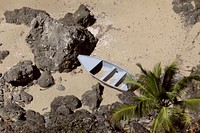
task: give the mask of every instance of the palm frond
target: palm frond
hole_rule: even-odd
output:
[[[147,75],[147,71],[144,69],[140,63],[135,64],[140,68],[143,73],[143,74]]]
[[[200,97],[198,98],[191,98],[180,101],[179,100],[179,105],[184,108],[188,110],[195,111],[199,109],[200,107]]]
[[[187,88],[192,81],[193,80],[200,80],[200,75],[191,75],[186,77],[185,77],[179,81],[173,86],[172,91],[172,92],[177,94],[178,95]]]
[[[154,74],[156,78],[160,78],[162,70],[161,63],[159,63],[155,65],[153,71]]]
[[[180,130],[181,130],[185,128],[190,125],[190,116],[183,112],[177,108],[173,107],[162,107],[157,116],[155,120],[152,128],[152,132],[155,133],[158,131],[163,132],[169,132],[176,133],[178,128]]]
[[[137,101],[137,103],[135,111],[135,116],[140,117],[142,117],[150,113],[152,110],[157,108],[156,99],[149,98],[144,96],[139,96],[141,97],[137,97],[133,98]]]
[[[154,96],[158,95],[158,92],[159,94],[161,90],[160,90],[159,86],[160,82],[160,78],[158,78],[153,74],[155,73],[150,72],[147,74],[146,81],[147,81],[146,84],[148,91],[152,93]]]
[[[186,129],[189,125],[190,127],[191,121],[190,116],[185,112],[182,111],[175,107],[171,108],[171,113],[170,118],[172,122],[175,129],[177,129],[181,130]]]
[[[124,81],[123,82],[123,83],[128,85],[128,90],[132,91],[136,91],[134,90],[138,89],[138,86],[136,86],[131,82],[137,82],[135,78],[136,77],[134,77],[131,75],[127,75]]]
[[[112,121],[116,121],[117,122],[121,120],[125,120],[129,119],[134,118],[135,111],[136,107],[135,105],[125,105],[123,106],[122,106],[116,109],[113,114],[111,119]]]
[[[170,117],[168,108],[166,107],[162,107],[157,116],[155,120],[154,121],[153,127],[152,128],[152,132],[155,133],[157,132],[155,131],[161,131],[159,130],[163,131],[162,130],[170,132],[170,129],[172,129],[172,122],[170,118],[168,117]]]
[[[164,71],[164,75],[162,84],[162,88],[163,88],[167,91],[169,91],[172,85],[173,78],[177,72],[178,68],[177,64],[178,63],[174,62],[172,64],[166,67]]]
[[[148,90],[146,89],[144,85],[140,83],[135,80],[131,79],[133,78],[129,76],[127,76],[126,80],[125,78],[125,83],[128,84],[128,83],[133,85],[133,86],[136,90],[138,88],[143,91],[145,95],[150,97],[154,97],[152,93]]]

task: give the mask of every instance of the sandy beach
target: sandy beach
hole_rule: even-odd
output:
[[[136,74],[140,72],[135,63],[141,63],[145,68],[150,69],[157,63],[160,62],[164,66],[176,60],[180,66],[180,73],[187,76],[192,67],[200,63],[200,38],[198,35],[200,31],[200,22],[191,27],[184,27],[183,19],[172,10],[172,1],[166,0],[162,1],[154,0],[100,0],[77,0],[73,1],[67,0],[20,0],[16,1],[12,0],[0,0],[0,43],[4,44],[0,48],[0,50],[6,50],[11,51],[9,55],[0,66],[0,72],[3,73],[20,61],[27,60],[33,60],[33,55],[29,47],[24,40],[31,28],[24,25],[18,25],[6,23],[3,13],[7,10],[12,10],[27,7],[44,10],[50,14],[53,18],[58,19],[64,16],[68,12],[74,13],[78,8],[80,4],[85,4],[91,11],[97,20],[94,25],[88,28],[99,40],[95,49],[92,54],[92,55],[106,60],[119,65],[133,74]],[[27,92],[33,96],[33,100],[30,104],[26,105],[26,109],[32,109],[42,114],[50,110],[50,104],[56,96],[74,95],[80,98],[84,92],[91,89],[91,86],[97,84],[97,80],[93,78],[81,66],[72,72],[68,73],[54,73],[53,76],[55,79],[55,85],[48,89],[40,92],[40,87],[36,85],[30,87]],[[120,92],[104,85],[105,89],[104,89],[102,105],[109,104],[119,100],[117,96]],[[55,88],[60,83],[66,87],[65,91],[60,91]],[[60,81],[60,76],[63,80]]]

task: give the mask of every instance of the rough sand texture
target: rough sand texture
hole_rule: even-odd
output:
[[[20,0],[16,1],[12,0],[0,0],[0,40],[3,44],[0,48],[0,50],[10,50],[10,55],[0,65],[0,72],[3,73],[21,60],[29,59],[33,61],[33,56],[28,46],[25,42],[25,38],[31,28],[21,25],[17,25],[5,23],[3,13],[7,10],[11,10],[18,9],[24,6],[44,10],[50,14],[54,18],[58,19],[64,16],[68,12],[74,12],[78,8],[80,4],[86,4],[97,19],[96,23],[88,29],[100,39],[92,55],[105,59],[119,65],[134,74],[139,73],[139,69],[134,65],[137,63],[141,63],[146,69],[151,69],[154,64],[161,62],[163,66],[175,60],[179,62],[181,69],[181,73],[185,75],[190,74],[185,70],[189,70],[194,66],[200,63],[200,38],[198,35],[200,31],[200,23],[195,24],[193,27],[184,27],[180,16],[174,13],[172,9],[172,1],[168,0],[159,1],[157,0],[100,0],[78,0],[74,1],[68,0]],[[83,73],[72,74],[74,73],[55,73],[53,75],[56,80],[56,84],[47,90],[41,91],[39,86],[32,86],[28,91],[34,98],[31,104],[27,105],[25,109],[32,109],[43,114],[45,112],[50,110],[49,106],[54,97],[61,95],[70,95],[72,94],[80,98],[85,91],[90,89],[92,85],[96,84],[97,80],[94,79],[83,69]],[[120,92],[105,86],[102,104],[108,104],[118,100],[116,95]],[[62,77],[61,84],[67,88],[63,91],[60,91],[56,89],[58,82],[60,84],[59,77]],[[77,69],[82,69],[81,67]]]

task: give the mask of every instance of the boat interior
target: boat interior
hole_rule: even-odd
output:
[[[91,69],[90,73],[94,75],[95,77],[101,81],[103,81],[103,82],[108,84],[109,85],[117,88],[121,85],[125,78],[127,73],[119,68],[120,67],[115,66],[111,64],[106,63],[106,62],[101,61],[92,69]]]

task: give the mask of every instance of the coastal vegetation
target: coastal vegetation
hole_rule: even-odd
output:
[[[190,98],[185,98],[184,93],[190,84],[194,80],[200,80],[200,74],[192,74],[185,77],[177,78],[177,73],[178,75],[179,69],[177,63],[173,62],[169,66],[165,67],[163,73],[162,70],[161,63],[155,64],[153,71],[149,71],[144,69],[141,64],[136,64],[141,70],[142,73],[137,81],[130,77],[127,78],[126,82],[132,84],[132,88],[128,91],[133,91],[138,90],[140,95],[133,97],[135,104],[128,105],[124,105],[120,107],[115,110],[112,116],[112,120],[117,121],[124,120],[137,120],[140,118],[147,116],[153,112],[153,121],[151,127],[153,133],[173,133],[181,131],[188,131],[191,126],[191,119],[189,113],[193,111],[197,111],[199,109],[200,101],[200,97]]]

